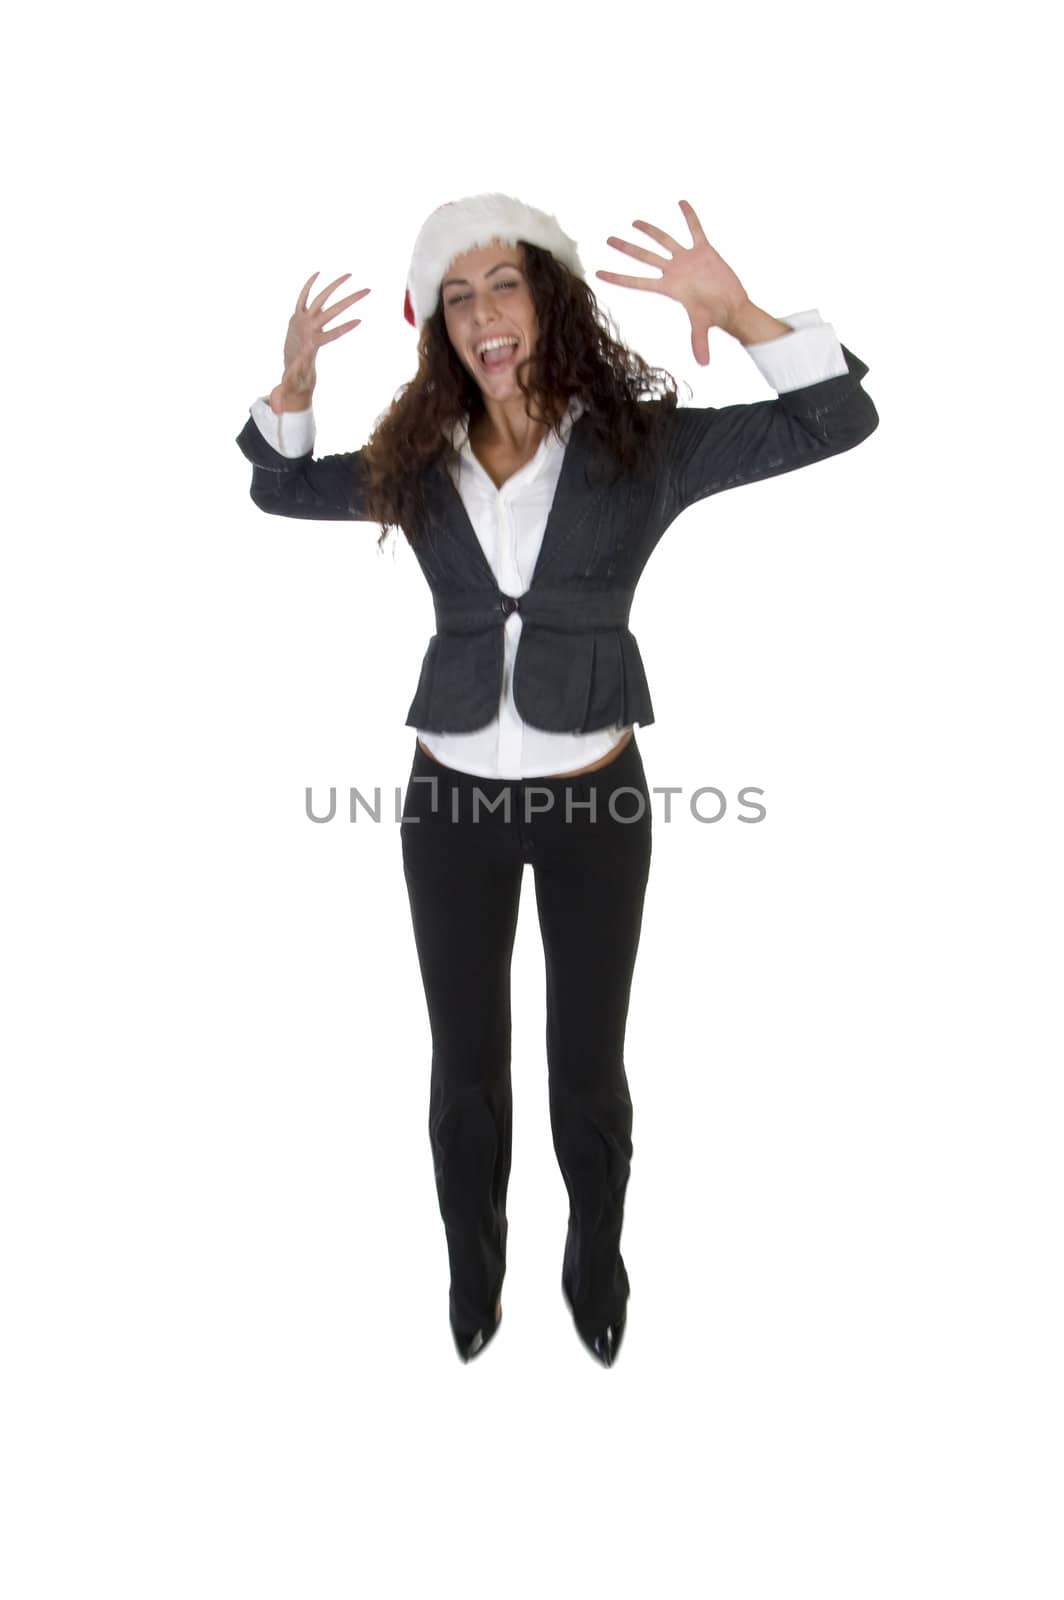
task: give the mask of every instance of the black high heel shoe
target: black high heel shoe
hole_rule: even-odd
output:
[[[622,1311],[618,1319],[591,1335],[585,1333],[577,1322],[570,1297],[563,1281],[562,1292],[567,1306],[573,1317],[577,1332],[582,1342],[592,1355],[603,1365],[607,1367],[612,1366],[619,1351],[626,1324],[626,1311]]]
[[[451,1327],[458,1355],[463,1362],[467,1363],[481,1353],[494,1336],[501,1322],[501,1298],[497,1301],[495,1322],[492,1326],[479,1328],[473,1333],[462,1333],[451,1321]]]

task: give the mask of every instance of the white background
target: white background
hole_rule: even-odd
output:
[[[10,1597],[321,1600],[350,1595],[716,1595],[733,1600],[1059,1596],[1061,1588],[1059,929],[1059,255],[1051,252],[1050,55],[1031,8],[903,7],[522,6],[355,7],[64,8],[10,29],[6,68],[4,723],[5,1056],[1,1145],[5,1590]],[[698,504],[671,526],[650,561],[632,612],[659,720],[637,736],[651,785],[720,786],[733,804],[714,826],[660,808],[626,1050],[636,1146],[622,1244],[632,1284],[625,1347],[609,1372],[580,1346],[558,1287],[567,1210],[547,1115],[542,951],[528,871],[513,967],[515,1130],[503,1327],[481,1359],[462,1367],[447,1328],[448,1271],[426,1125],[430,1044],[394,820],[415,744],[404,720],[432,624],[432,600],[409,547],[370,524],[296,522],[257,511],[236,439],[252,400],[279,380],[286,320],[309,273],[370,287],[360,328],[321,353],[317,454],[358,447],[414,369],[415,333],[401,317],[406,268],[420,222],[440,201],[497,188],[556,213],[625,342],[678,379],[682,402],[709,406],[771,395],[742,347],[718,331],[700,369],[678,304],[593,279],[595,268],[655,276],[604,243],[642,217],[684,239],[683,197],[758,305],[779,316],[815,306],[867,366],[880,429],[844,457]],[[386,821],[344,821],[349,787],[382,791]],[[338,788],[338,821],[315,827],[303,810],[306,786]],[[733,798],[745,784],[764,789],[765,822],[741,825]]]

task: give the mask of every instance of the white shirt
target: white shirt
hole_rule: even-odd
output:
[[[542,540],[572,426],[584,407],[576,396],[561,424],[563,445],[548,431],[534,457],[497,488],[471,449],[465,423],[456,426],[451,438],[459,454],[449,470],[501,591],[517,598],[527,590]],[[467,733],[418,731],[418,736],[441,763],[478,776],[512,779],[570,772],[605,756],[631,725],[615,725],[581,734],[542,730],[524,722],[515,710],[512,685],[513,665],[524,620],[517,610],[504,623],[504,671],[498,710],[490,724]],[[780,393],[847,373],[846,360],[832,326],[823,322],[815,309],[782,318],[795,330],[770,341],[744,346],[768,383]],[[251,414],[267,442],[282,455],[297,457],[312,452],[316,429],[312,409],[276,415],[263,396],[251,406]]]

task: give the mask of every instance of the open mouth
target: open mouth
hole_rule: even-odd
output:
[[[515,339],[502,346],[493,346],[478,354],[478,360],[484,370],[492,372],[504,370],[515,362],[519,342]]]

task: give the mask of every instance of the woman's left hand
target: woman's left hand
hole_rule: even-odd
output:
[[[646,232],[673,255],[668,261],[646,249],[610,236],[606,243],[662,271],[658,280],[620,275],[606,271],[596,271],[596,276],[619,285],[667,295],[683,305],[691,321],[693,354],[698,364],[707,365],[710,360],[708,332],[714,325],[727,330],[729,323],[739,309],[750,299],[737,276],[709,242],[693,209],[688,202],[681,200],[679,204],[683,211],[694,242],[691,248],[684,247],[661,229],[642,221],[634,221],[633,226]]]

